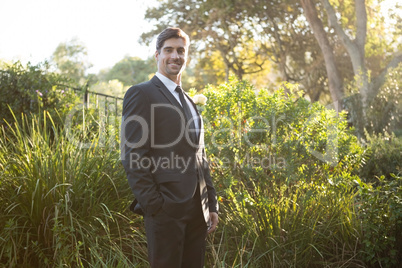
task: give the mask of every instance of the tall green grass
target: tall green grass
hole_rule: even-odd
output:
[[[76,267],[141,267],[146,261],[146,246],[143,230],[137,218],[125,215],[131,192],[126,181],[123,169],[120,163],[118,150],[107,146],[100,148],[96,139],[89,149],[78,148],[76,143],[66,138],[65,130],[55,126],[51,117],[46,112],[41,116],[28,120],[26,116],[1,129],[0,150],[0,229],[0,263],[9,267],[59,267],[63,266]]]
[[[295,190],[293,194],[287,194],[283,191],[276,191],[272,188],[257,189],[252,202],[245,204],[240,200],[231,197],[223,201],[220,228],[210,239],[209,262],[209,267],[366,267],[361,258],[361,244],[359,240],[361,236],[360,222],[356,212],[354,211],[356,194],[346,190],[328,191],[317,189],[309,197],[304,189]],[[235,192],[250,193],[251,189],[237,185]],[[265,198],[270,195],[273,199]],[[312,191],[310,186],[308,191]]]

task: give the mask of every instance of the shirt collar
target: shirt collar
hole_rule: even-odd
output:
[[[155,75],[161,80],[161,81],[166,87],[170,92],[174,93],[176,88],[178,85],[174,82],[162,74],[158,72],[157,71]],[[180,85],[181,87],[181,84]]]

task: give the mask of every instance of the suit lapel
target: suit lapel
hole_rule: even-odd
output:
[[[179,108],[182,109],[182,107],[177,100],[169,91],[163,83],[155,76],[151,79],[152,82],[164,96],[168,99],[170,103]]]
[[[157,76],[155,76],[150,80],[169,101],[172,104],[181,109],[183,109],[183,108],[177,100],[169,91],[163,83],[161,82]],[[199,113],[195,103],[193,102],[192,98],[188,96],[186,92],[183,91],[185,96],[189,99],[195,110],[197,114],[199,123],[198,128],[199,126],[199,132],[197,136],[197,143],[201,142],[200,141],[200,137],[201,133],[203,130],[203,124],[201,115]]]

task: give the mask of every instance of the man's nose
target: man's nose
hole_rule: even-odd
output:
[[[172,58],[178,58],[179,56],[178,52],[175,50],[174,50],[171,55]]]

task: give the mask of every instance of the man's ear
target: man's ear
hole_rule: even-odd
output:
[[[159,54],[157,50],[155,52],[154,58],[155,56],[156,63],[158,60],[158,58]]]

